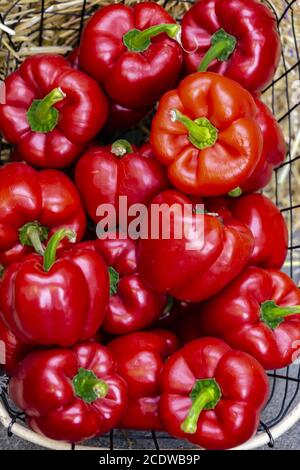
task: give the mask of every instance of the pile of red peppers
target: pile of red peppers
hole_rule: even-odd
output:
[[[0,168],[0,341],[5,347],[4,369],[10,377],[9,396],[26,415],[29,427],[50,438],[74,443],[102,435],[114,428],[163,431],[207,449],[228,449],[242,444],[255,434],[269,391],[266,370],[286,367],[296,359],[295,348],[300,342],[300,291],[291,278],[281,270],[287,254],[288,234],[285,218],[273,202],[259,191],[269,183],[274,171],[285,159],[287,145],[279,125],[259,94],[273,79],[281,52],[276,20],[268,7],[256,0],[197,0],[185,14],[180,25],[157,2],[144,2],[129,6],[119,3],[102,7],[87,20],[78,48],[66,57],[48,54],[30,56],[5,80],[6,102],[0,105],[0,133],[12,147],[12,158]],[[153,223],[154,205],[192,207],[192,212],[173,212],[169,238],[160,229],[155,236],[134,238],[124,228],[120,205],[121,197],[126,198],[128,206],[141,205],[149,209],[140,225]],[[124,130],[137,124],[152,111],[149,141],[138,146],[124,139]],[[102,238],[94,225],[104,220],[103,205],[112,205],[118,214],[113,228]],[[175,226],[202,227],[202,243],[191,251],[187,246],[196,230],[176,236]]]

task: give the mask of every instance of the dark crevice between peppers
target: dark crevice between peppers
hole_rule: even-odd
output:
[[[32,131],[46,133],[52,131],[56,127],[59,117],[59,113],[57,109],[53,105],[63,100],[66,96],[63,91],[59,88],[55,88],[48,94],[42,99],[37,100],[33,100],[33,101],[27,112],[27,117],[30,127]]]
[[[197,148],[201,150],[202,149],[210,147],[214,145],[217,139],[218,131],[211,123],[208,119],[204,117],[198,118],[194,121],[176,109],[171,111],[171,116],[170,116],[172,123],[177,121],[183,124],[188,131],[188,137],[191,143]]]
[[[283,307],[277,306],[273,300],[262,302],[260,310],[261,314],[260,316],[262,321],[273,330],[283,322],[285,317],[296,314],[300,314],[300,305],[296,306],[291,306]]]
[[[211,42],[211,46],[204,56],[198,68],[198,72],[202,72],[206,71],[211,62],[216,59],[220,61],[227,61],[233,52],[236,46],[237,41],[235,37],[229,34],[222,28],[212,35]]]
[[[103,398],[107,395],[109,388],[108,384],[104,381],[100,379],[91,371],[83,368],[79,368],[77,375],[73,379],[73,384],[76,396],[77,396],[89,404],[100,398]]]
[[[38,254],[43,255],[45,250],[42,243],[48,239],[48,235],[49,231],[47,227],[43,226],[38,222],[34,221],[35,222],[29,222],[19,229],[19,240],[22,245],[32,246]]]
[[[48,243],[43,255],[43,265],[45,272],[49,271],[56,260],[56,252],[59,244],[64,238],[68,238],[74,244],[76,240],[76,234],[74,231],[67,229],[60,229],[52,235]]]
[[[181,430],[188,434],[194,434],[197,430],[198,420],[202,410],[211,410],[215,408],[221,397],[221,391],[219,386],[214,378],[210,379],[206,379],[196,380],[195,384],[191,392],[190,397],[192,401],[192,405],[189,410],[188,414],[186,418],[181,425]]]
[[[108,272],[109,270],[110,288],[110,294],[111,296],[116,294],[118,289],[118,285],[120,277],[118,272],[112,267],[109,267]]]
[[[122,157],[129,153],[133,153],[133,149],[130,143],[125,139],[117,139],[111,146],[111,153],[119,157]]]
[[[142,52],[146,51],[151,44],[151,39],[163,33],[167,34],[171,39],[175,39],[179,34],[181,29],[180,25],[176,24],[159,24],[146,29],[142,31],[137,29],[133,29],[127,32],[123,37],[123,42],[129,51],[136,52]]]

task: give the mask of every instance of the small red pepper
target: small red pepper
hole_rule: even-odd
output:
[[[280,40],[277,28],[276,18],[268,7],[255,0],[198,0],[183,17],[182,26],[182,39],[184,50],[184,66],[187,74],[197,71],[203,71],[210,70],[226,76],[238,82],[249,90],[254,91],[262,90],[272,80],[279,62],[281,49]]]
[[[214,73],[204,72],[194,74],[184,79],[176,90],[166,93],[160,101],[158,110],[152,122],[150,140],[157,158],[168,167],[168,175],[171,182],[177,189],[189,194],[204,196],[222,195],[232,191],[239,187],[251,176],[260,160],[263,146],[262,134],[256,121],[257,109],[254,100],[248,91],[241,87],[238,83]]]
[[[0,319],[0,364],[8,375],[13,375],[17,367],[22,359],[29,353],[30,349],[29,347],[17,339],[13,333],[7,328]]]
[[[76,240],[80,241],[84,234],[86,226],[86,217],[77,190],[69,178],[57,170],[45,170],[38,172],[25,163],[9,163],[0,168],[0,264],[5,266],[19,260],[34,247],[39,254],[43,252],[42,242],[46,241],[54,232],[62,227],[70,229],[76,233]],[[65,240],[64,245],[68,244]]]
[[[126,383],[116,374],[116,363],[110,352],[105,347],[94,342],[79,343],[71,349],[52,349],[32,352],[19,366],[9,385],[9,394],[18,407],[26,413],[29,426],[35,431],[52,439],[69,441],[73,443],[104,434],[116,426],[125,410],[127,402]]]
[[[155,430],[162,430],[163,427],[158,415],[157,407],[160,394],[160,388],[159,381],[162,368],[165,360],[178,349],[179,345],[178,341],[174,334],[170,332],[162,330],[153,330],[153,331],[133,333],[113,340],[107,346],[113,353],[118,365],[117,371],[126,382],[128,387],[128,391],[129,401],[127,410],[117,427],[128,429]]]
[[[254,267],[249,267],[228,286],[224,290],[208,301],[201,307],[197,322],[199,335],[213,335],[221,338],[228,342],[231,346],[247,352],[252,355],[267,369],[280,369],[292,363],[297,357],[300,341],[300,291],[287,274],[276,270],[265,270]]]
[[[17,146],[24,160],[35,166],[43,168],[61,168],[70,165],[79,155],[90,140],[96,136],[105,123],[108,113],[108,102],[103,92],[95,81],[80,71],[74,70],[66,59],[61,56],[49,54],[43,54],[27,58],[18,69],[5,79],[6,104],[0,105],[0,131],[7,141]]]
[[[48,243],[43,256],[33,254],[9,266],[5,271],[0,283],[0,308],[2,320],[22,342],[34,345],[58,345],[64,347],[72,345],[81,340],[87,339],[94,335],[102,323],[107,305],[109,292],[109,282],[107,268],[101,256],[89,249],[76,247],[65,252],[60,258],[56,260],[56,249],[61,240],[66,237],[74,240],[75,234],[71,230],[61,229],[54,234]]]
[[[182,50],[180,45],[174,40],[180,29],[171,16],[159,5],[154,2],[142,2],[131,7],[121,4],[109,5],[98,10],[90,19],[84,28],[80,43],[79,56],[79,64],[81,69],[94,78],[101,84],[112,101],[127,108],[138,109],[154,105],[162,94],[173,87],[180,72],[182,64]]]
[[[120,196],[127,196],[127,207],[137,203],[148,205],[157,194],[169,186],[164,167],[154,158],[153,152],[149,144],[142,147],[139,150],[133,146],[126,140],[120,139],[109,146],[103,147],[95,147],[87,151],[79,160],[76,167],[75,176],[76,183],[88,213],[92,220],[98,222],[103,216],[97,215],[97,208],[102,204],[112,204],[116,209],[118,217],[119,199]]]
[[[131,109],[120,105],[110,100],[109,107],[109,113],[108,118],[105,125],[103,129],[103,135],[107,132],[118,132],[129,128],[135,125],[143,118],[149,113],[152,107],[144,107],[137,109]],[[79,47],[77,47],[68,54],[67,59],[74,69],[79,69]]]
[[[271,180],[274,169],[281,165],[284,161],[286,156],[286,145],[282,129],[268,107],[261,101],[257,98],[255,98],[255,103],[257,107],[256,121],[261,131],[263,138],[263,148],[261,157],[254,171],[241,187],[242,192],[251,192],[259,190],[265,187]]]
[[[214,213],[205,213],[205,205],[202,213],[184,213],[185,204],[193,207],[191,200],[177,191],[169,190],[160,194],[152,201],[151,206],[157,204],[170,208],[176,204],[181,210],[175,212],[171,218],[170,235],[169,239],[163,236],[163,227],[168,220],[169,210],[163,213],[157,239],[149,236],[140,240],[139,259],[139,266],[141,275],[146,284],[155,291],[169,294],[178,299],[185,301],[198,302],[207,298],[219,291],[233,279],[247,264],[253,248],[253,237],[249,229],[242,223],[232,217],[229,212],[222,220]],[[148,227],[155,226],[154,211],[149,210]],[[182,237],[176,236],[176,230],[182,226]],[[198,228],[191,230],[193,226],[197,227],[198,222]]]
[[[280,269],[286,258],[288,246],[288,232],[285,220],[281,212],[269,198],[261,194],[250,194],[237,198],[233,198],[230,202],[230,210],[233,217],[247,225],[250,229],[254,238],[254,247],[248,263],[250,265],[266,268]]]
[[[208,337],[193,341],[171,356],[166,363],[162,372],[161,379],[162,394],[159,404],[159,415],[167,431],[173,436],[186,439],[207,449],[225,449],[237,446],[251,438],[256,431],[259,423],[260,412],[267,399],[268,393],[268,379],[261,365],[252,357],[245,353],[231,349],[227,344],[218,339]]]
[[[95,250],[102,255],[106,263],[109,267],[110,285],[110,296],[105,316],[102,327],[105,331],[114,335],[122,335],[146,328],[154,322],[164,310],[167,305],[167,296],[163,294],[159,294],[150,289],[142,280],[139,271],[137,260],[137,253],[138,247],[137,242],[132,240],[119,238],[118,232],[115,239],[99,239],[94,241]]]

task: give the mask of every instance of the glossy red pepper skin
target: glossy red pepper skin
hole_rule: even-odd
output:
[[[29,347],[17,339],[13,333],[7,328],[0,319],[0,364],[8,375],[13,375],[21,360],[29,353],[30,349]]]
[[[18,146],[20,152],[25,161],[35,166],[43,168],[61,168],[70,165],[79,155],[90,140],[96,136],[105,123],[108,113],[108,101],[98,84],[92,79],[80,71],[74,70],[66,59],[61,56],[49,54],[43,54],[30,57],[25,60],[16,72],[12,73],[5,81],[6,91],[6,104],[0,105],[0,130],[4,137],[11,143]],[[35,99],[42,99],[54,89],[61,89],[65,97],[55,104],[58,114],[58,121],[52,131],[33,131],[26,114]]]
[[[147,107],[142,107],[138,109],[133,109],[122,106],[110,100],[109,107],[109,114],[107,120],[103,129],[103,135],[107,132],[114,132],[124,130],[129,128],[135,125],[150,112],[151,108]],[[77,47],[68,54],[67,59],[74,69],[79,69],[79,47]]]
[[[153,430],[162,431],[163,427],[158,415],[157,407],[160,394],[160,386],[159,381],[162,368],[166,359],[178,349],[179,345],[178,341],[174,334],[170,332],[162,330],[155,330],[144,332],[138,332],[112,340],[107,346],[112,352],[117,361],[118,367],[117,371],[125,381],[127,383],[129,400],[127,410],[117,427],[128,429]]]
[[[157,158],[162,163],[168,167],[168,175],[172,184],[181,191],[192,195],[205,196],[223,195],[242,185],[252,174],[260,160],[263,143],[262,135],[256,120],[257,109],[254,100],[248,91],[232,80],[210,72],[199,72],[187,77],[182,81],[177,89],[166,93],[160,101],[158,110],[152,122],[150,140]],[[207,123],[212,127],[207,142],[205,136],[198,138],[195,130],[190,132],[188,126],[197,124],[196,118],[206,122],[196,126],[198,132],[207,131]],[[191,123],[184,125],[180,120],[178,113],[188,118]]]
[[[0,264],[6,266],[21,259],[24,255],[32,251],[31,247],[21,244],[19,237],[19,231],[25,224],[36,221],[49,230],[49,237],[58,229],[62,227],[69,228],[75,232],[77,241],[82,240],[86,227],[86,216],[77,189],[68,177],[56,170],[45,170],[38,172],[25,163],[16,163],[5,164],[0,170]],[[62,241],[63,246],[68,246],[69,242]]]
[[[267,369],[277,369],[288,366],[296,357],[300,339],[300,314],[282,317],[282,322],[274,327],[270,327],[264,320],[262,316],[263,302],[272,301],[280,307],[288,307],[300,305],[300,293],[298,288],[290,278],[285,273],[275,270],[265,270],[254,267],[249,267],[228,286],[221,292],[211,299],[204,303],[200,310],[201,314],[197,319],[199,335],[213,335],[225,340],[233,347],[247,352],[252,355]]]
[[[237,46],[228,59],[224,61],[214,60],[209,67],[209,70],[225,75],[241,84],[250,91],[259,91],[271,82],[279,62],[281,49],[279,36],[275,17],[268,7],[255,0],[199,0],[185,15],[182,22],[182,39],[184,50],[184,66],[187,74],[197,71],[201,61],[211,45],[212,35],[222,28],[227,33],[235,37]]]
[[[64,347],[70,346],[81,340],[87,339],[94,335],[102,323],[107,305],[109,293],[109,282],[107,268],[101,256],[87,247],[82,248],[78,246],[64,252],[62,256],[46,271],[43,267],[43,258],[38,255],[30,255],[17,262],[10,265],[5,271],[0,284],[0,314],[3,321],[19,339],[28,344],[49,346],[56,345]]]
[[[137,261],[138,251],[138,247],[137,242],[129,239],[120,239],[117,234],[115,239],[98,239],[94,241],[95,250],[102,255],[107,265],[113,269],[118,279],[111,286],[111,292],[102,327],[107,332],[114,335],[122,335],[143,329],[151,325],[159,316],[164,310],[167,304],[167,295],[156,293],[147,286],[141,278]]]
[[[154,105],[163,93],[172,88],[176,81],[182,66],[182,50],[179,44],[174,40],[169,38],[164,34],[152,38],[151,42],[144,52],[133,52],[126,47],[123,41],[124,35],[135,28],[142,31],[155,25],[176,23],[172,17],[159,5],[154,2],[144,2],[131,7],[121,4],[110,5],[100,9],[90,18],[82,34],[79,53],[79,64],[81,69],[94,78],[103,86],[106,93],[114,102],[127,108],[136,109]]]
[[[171,356],[164,366],[161,377],[162,394],[159,404],[159,415],[169,433],[174,436],[187,439],[193,443],[208,449],[225,449],[237,446],[252,437],[258,428],[260,412],[267,399],[268,393],[268,379],[262,367],[254,358],[247,354],[230,348],[227,344],[218,339],[206,337],[193,341]],[[192,404],[191,392],[195,386],[196,382],[205,379],[214,379],[219,388],[219,401],[210,409],[203,409],[197,421],[195,433],[187,433],[182,430],[181,426],[185,419]]]
[[[258,124],[263,137],[263,148],[260,160],[252,174],[241,187],[243,192],[251,192],[259,190],[265,187],[271,180],[274,169],[281,165],[284,161],[286,156],[286,145],[282,129],[269,108],[261,101],[257,98],[255,98],[255,103],[257,107],[256,121]]]
[[[249,194],[236,198],[232,198],[229,207],[233,217],[247,225],[250,229],[254,238],[254,247],[248,263],[251,266],[257,266],[263,268],[267,268],[280,269],[285,261],[287,255],[288,241],[288,229],[284,218],[281,212],[269,198],[261,194]]]
[[[253,248],[253,237],[249,229],[242,223],[232,218],[230,213],[222,222],[217,215],[201,214],[185,214],[182,209],[181,213],[177,213],[171,217],[175,222],[170,225],[170,239],[164,239],[162,235],[162,224],[160,224],[158,238],[140,239],[139,260],[140,272],[144,281],[155,291],[168,293],[178,299],[185,301],[198,302],[207,298],[220,290],[236,276],[247,263]],[[153,200],[152,204],[166,204],[168,208],[177,203],[183,209],[185,204],[192,204],[191,200],[177,191],[170,190],[162,193]],[[174,225],[179,226],[190,227],[198,221],[200,221],[198,233],[192,232],[191,238],[187,238],[184,228],[182,238],[175,238]],[[148,228],[155,223],[151,219],[151,211],[149,211]],[[194,250],[187,246],[195,242]],[[201,245],[196,245],[199,240]]]
[[[105,347],[94,342],[85,342],[77,345],[70,349],[54,349],[37,351],[32,353],[20,364],[16,373],[10,382],[9,393],[14,402],[26,413],[29,426],[35,431],[52,439],[63,440],[74,443],[103,434],[115,427],[126,408],[127,397],[126,384],[116,373],[116,363],[110,352]],[[106,396],[97,399],[90,403],[77,395],[72,381],[81,368],[90,371],[99,379],[104,381],[108,387]]]
[[[151,201],[158,193],[167,188],[169,184],[164,167],[155,159],[152,151],[150,145],[143,146],[140,150],[133,147],[133,153],[128,153],[122,145],[114,150],[114,145],[103,147],[96,147],[89,150],[80,158],[76,166],[75,177],[76,183],[89,216],[96,222],[100,221],[102,216],[97,215],[97,209],[100,204],[114,204],[118,216],[119,196],[127,196],[127,206],[138,203],[148,205]],[[119,148],[125,154],[117,155]]]

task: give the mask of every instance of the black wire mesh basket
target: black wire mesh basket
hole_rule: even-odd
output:
[[[283,128],[288,148],[286,161],[274,172],[273,179],[264,192],[275,201],[285,217],[289,230],[288,257],[283,268],[299,285],[300,275],[300,107],[300,55],[297,43],[300,43],[300,0],[268,0],[264,1],[276,16],[282,44],[281,61],[274,80],[262,93],[262,98],[270,107]],[[66,54],[78,44],[84,23],[95,10],[101,6],[118,2],[98,0],[43,0],[31,2],[27,0],[1,0],[0,9],[0,81],[16,69],[27,56],[42,52]],[[8,379],[0,369],[0,421],[7,430],[9,436],[14,434],[30,442],[47,448],[58,449],[122,449],[185,449],[192,448],[191,444],[173,439],[165,433],[115,430],[109,434],[80,446],[51,440],[37,434],[26,427],[24,414],[15,409],[8,399],[7,390]],[[270,397],[262,415],[262,419],[257,434],[239,449],[254,449],[267,444],[273,448],[276,439],[296,423],[300,418],[300,361],[285,369],[269,372],[270,388]],[[167,0],[157,2],[165,7],[178,22],[194,2],[190,0]],[[0,141],[0,154],[2,163],[10,159],[11,148],[4,140]],[[125,0],[126,5],[136,3],[135,1]],[[141,126],[141,132],[145,132],[145,126]]]

